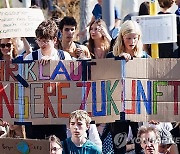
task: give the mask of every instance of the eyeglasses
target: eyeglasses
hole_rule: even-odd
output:
[[[37,44],[43,44],[47,45],[50,41],[51,40],[44,40],[39,39],[35,40]]]
[[[6,43],[8,44],[0,44],[0,48],[5,48],[6,47],[10,48],[12,44],[10,43]]]
[[[62,148],[53,147],[52,149],[51,147],[51,152],[54,151],[56,152]]]

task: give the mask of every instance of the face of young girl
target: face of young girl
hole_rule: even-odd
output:
[[[2,54],[6,56],[8,55],[12,55],[11,54],[13,47],[12,43],[10,39],[2,39],[0,44],[2,44],[0,46]]]
[[[102,37],[101,30],[102,27],[100,26],[96,23],[94,23],[90,28],[90,34],[92,39],[95,40],[93,39],[98,39]]]
[[[134,33],[129,33],[131,34],[127,34],[123,36],[124,46],[125,44],[125,49],[127,53],[132,51],[136,46],[139,40],[139,35]]]

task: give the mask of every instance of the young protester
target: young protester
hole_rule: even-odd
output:
[[[1,60],[11,60],[15,58],[16,58],[17,54],[18,56],[18,51],[15,39],[11,38],[3,38],[2,40],[1,38],[0,48],[2,55]]]
[[[98,19],[98,20],[93,21],[91,25],[90,26],[89,30],[90,36],[88,43],[88,48],[91,54],[91,57],[94,59],[102,59],[106,57],[106,55],[110,48],[110,44],[111,38],[107,31],[107,28],[105,23],[102,19]]]
[[[69,53],[65,51],[56,49],[55,46],[57,39],[58,28],[56,22],[50,19],[43,21],[37,28],[35,32],[36,36],[36,41],[40,48],[41,49],[36,50],[29,54],[25,57],[25,60],[40,60],[40,63],[44,65],[45,64],[49,62],[47,61],[54,60],[72,60],[72,59]],[[49,136],[50,134],[54,134],[57,136],[62,139],[66,138],[66,134],[65,136],[66,130],[66,126],[64,125],[33,125],[31,126],[27,125],[26,127],[27,133],[27,137],[30,138],[36,139],[36,138],[40,139],[44,139],[46,137],[44,136]]]
[[[133,57],[142,58],[146,58],[150,57],[147,53],[143,51],[142,36],[142,34],[139,26],[137,22],[129,20],[126,20],[121,26],[120,32],[117,39],[115,44],[113,48],[113,55],[118,57],[122,57],[125,58],[126,61],[130,60]]]
[[[91,57],[89,51],[87,47],[78,43],[74,42],[76,27],[77,29],[77,24],[76,20],[72,17],[66,16],[60,21],[59,26],[60,31],[61,35],[61,39],[59,40],[57,48],[65,51],[69,53],[73,59],[90,59]]]
[[[49,137],[50,145],[50,154],[62,154],[62,145],[59,138],[54,135],[52,135]]]
[[[27,38],[21,37],[23,38],[2,38],[1,41],[3,43],[0,43],[1,54],[0,57],[1,60],[8,60],[17,59],[22,60],[24,56],[25,57],[28,54],[32,52],[32,49],[30,45],[26,39]]]
[[[159,133],[157,129],[151,126],[141,126],[138,131],[138,135],[137,136],[140,140],[141,147],[144,149],[144,153],[147,154],[159,154],[158,149],[160,138]]]
[[[45,64],[50,60],[71,60],[71,59],[70,55],[66,52],[61,50],[56,50],[54,46],[57,40],[57,36],[58,28],[55,22],[54,21],[49,19],[42,22],[38,27],[35,32],[36,36],[36,41],[40,48],[41,49],[36,50],[29,54],[25,57],[25,60],[40,60],[40,63]]]
[[[100,136],[97,129],[96,124],[90,124],[89,127],[88,131],[86,132],[87,134],[87,138],[92,142],[97,145],[101,150],[102,148],[102,142],[100,138]],[[69,128],[68,130],[67,128],[67,137],[71,137],[72,135]]]
[[[69,118],[70,132],[71,130],[72,137],[66,139],[63,143],[63,153],[65,154],[69,153],[73,153],[84,154],[84,153],[89,154],[100,154],[102,153],[98,146],[94,144],[94,143],[90,141],[86,138],[87,136],[86,132],[89,128],[89,124],[90,126],[91,119],[86,111],[82,110],[77,110],[72,112]]]
[[[125,16],[123,21],[125,22],[127,20],[131,20],[132,15],[133,16],[137,16],[148,15],[150,14],[150,3],[147,1],[145,1],[141,3],[139,7],[139,11],[137,12],[131,13],[126,16]],[[147,52],[149,56],[150,54],[151,56],[151,48],[150,44],[143,44],[143,50]]]

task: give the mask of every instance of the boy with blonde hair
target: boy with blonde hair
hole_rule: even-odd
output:
[[[73,153],[84,154],[84,153],[89,154],[100,154],[102,153],[98,146],[96,145],[92,142],[87,139],[87,135],[86,132],[89,128],[91,120],[91,119],[86,111],[82,110],[76,110],[71,113],[69,120],[70,129],[72,136],[72,137],[66,139],[63,143],[63,153],[65,154],[69,153]]]

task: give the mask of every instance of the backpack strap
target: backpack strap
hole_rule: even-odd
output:
[[[81,48],[80,45],[80,43],[76,42],[74,42],[76,46],[76,48]]]
[[[32,52],[32,56],[33,60],[38,60],[38,50]]]
[[[60,60],[64,60],[65,58],[64,51],[62,50],[58,50],[58,55],[60,59]]]

